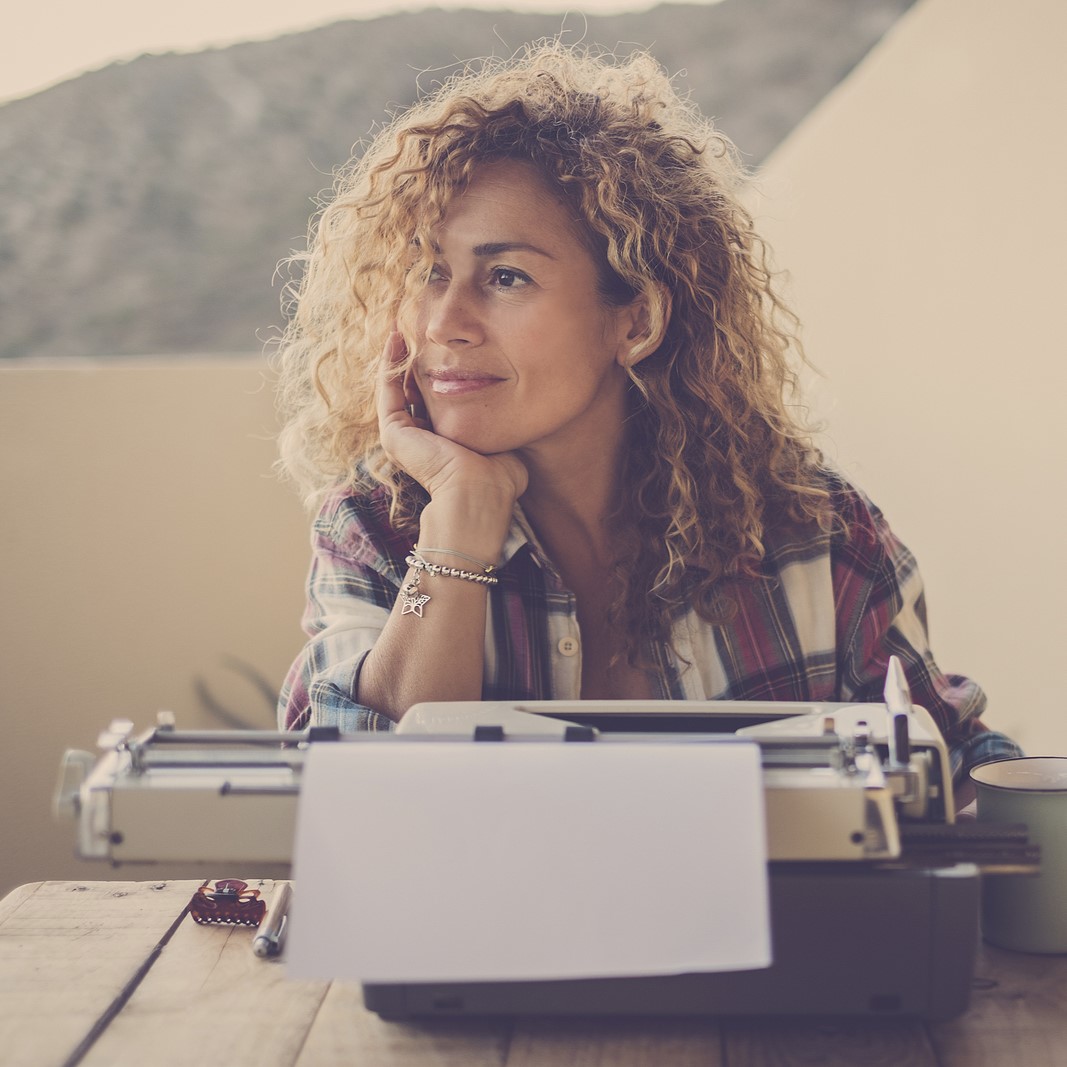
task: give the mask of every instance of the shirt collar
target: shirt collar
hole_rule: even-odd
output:
[[[501,566],[508,564],[524,546],[528,546],[532,560],[540,567],[559,577],[556,568],[540,543],[520,505],[515,503],[511,524],[501,552]]]

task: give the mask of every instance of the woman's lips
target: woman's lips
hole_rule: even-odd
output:
[[[480,391],[499,383],[505,379],[476,372],[432,372],[428,375],[430,391],[436,395],[449,396],[456,396]]]

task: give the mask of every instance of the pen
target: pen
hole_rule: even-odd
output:
[[[288,912],[291,900],[291,883],[285,882],[277,887],[271,900],[270,906],[261,924],[253,941],[253,951],[257,957],[266,957],[280,953],[288,918]]]

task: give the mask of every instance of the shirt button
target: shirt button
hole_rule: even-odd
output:
[[[570,657],[576,655],[579,650],[579,642],[577,638],[571,637],[565,637],[560,639],[557,646],[558,650],[563,656]]]

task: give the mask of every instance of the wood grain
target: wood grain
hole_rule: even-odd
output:
[[[423,1023],[386,1022],[364,1008],[360,987],[356,984],[335,982],[331,986],[297,1062],[297,1067],[354,1067],[358,1065],[400,1067],[502,1067],[507,1063],[510,1024],[507,1020],[445,1019]]]
[[[365,1009],[358,984],[287,980],[283,964],[253,956],[251,928],[196,925],[181,913],[199,882],[52,882],[21,887],[0,902],[0,1063],[14,1067],[61,1067],[102,1018],[109,1019],[77,1067],[177,1067],[215,1063],[235,1067],[626,1067],[1067,1067],[1067,956],[1043,957],[982,948],[971,1009],[961,1019],[940,1023],[901,1020],[521,1019],[445,1019],[422,1022],[385,1022]]]
[[[731,1067],[889,1067],[939,1067],[939,1062],[922,1022],[906,1020],[798,1020],[747,1020],[742,1023],[732,1023],[725,1026],[726,1063]]]
[[[62,1064],[140,967],[172,920],[181,911],[198,882],[46,882],[18,889],[5,900],[0,916],[0,1043],[5,1063],[26,1067]]]
[[[329,983],[286,981],[282,964],[255,956],[252,950],[253,928],[243,926],[199,925],[187,917],[121,1012],[84,1058],[84,1067],[176,1067],[212,1063],[229,1064],[254,1063],[263,1067],[289,1067],[294,1063],[327,990]],[[249,881],[269,898],[273,883]]]
[[[680,1019],[547,1019],[524,1021],[517,1024],[507,1060],[507,1067],[661,1067],[724,1067],[719,1026],[714,1020],[678,1018]]]
[[[1028,1067],[1039,1064],[1043,1067],[1067,1067],[1067,956],[1044,956],[1013,952],[983,945],[978,956],[975,987],[969,1011],[959,1019],[930,1026],[931,1038],[943,1067]]]

